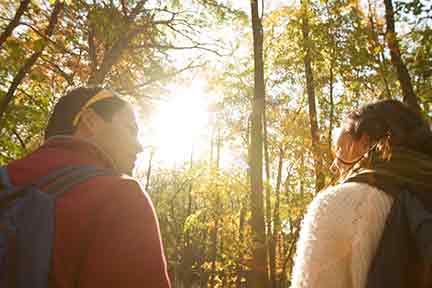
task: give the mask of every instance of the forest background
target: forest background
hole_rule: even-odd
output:
[[[301,221],[307,205],[315,195],[331,181],[332,141],[345,112],[369,102],[389,98],[402,100],[431,120],[432,114],[432,3],[425,0],[183,0],[63,0],[30,0],[14,1],[0,0],[0,164],[22,157],[36,148],[42,141],[43,131],[53,106],[61,95],[72,88],[82,85],[102,85],[113,89],[132,100],[140,110],[141,128],[140,136],[146,148],[139,157],[135,173],[149,193],[157,210],[173,287],[289,287],[293,255]]]

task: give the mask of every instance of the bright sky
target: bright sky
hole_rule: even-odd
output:
[[[265,8],[264,6],[265,11],[264,12],[266,13],[282,6],[290,5],[297,0],[265,0],[264,3]],[[249,14],[251,9],[250,6],[250,1],[248,0],[231,0],[227,2],[233,7],[237,9],[241,9],[245,11]],[[261,10],[261,6],[260,4],[260,8]]]
[[[206,80],[196,76],[190,83],[174,83],[167,88],[166,99],[156,104],[149,120],[141,121],[139,138],[145,149],[138,157],[136,172],[138,177],[145,178],[142,174],[147,170],[151,149],[153,148],[155,152],[152,162],[156,168],[169,168],[182,167],[189,162],[193,152],[193,160],[210,160],[211,139],[212,134],[216,137],[217,122],[222,108],[218,104],[218,96],[207,93]],[[222,140],[220,154],[220,169],[230,169],[236,167],[246,167],[240,154],[233,152]],[[214,159],[216,158],[216,148],[214,148]]]
[[[141,126],[143,127],[140,132],[140,139],[144,147],[152,146],[155,152],[154,160],[160,165],[164,166],[181,165],[190,160],[192,150],[195,159],[204,157],[208,152],[210,145],[210,139],[212,120],[216,115],[209,111],[210,104],[216,100],[215,97],[205,92],[205,81],[197,77],[189,83],[174,83],[167,87],[167,95],[164,95],[163,100],[156,102],[150,120],[147,119]],[[149,152],[149,147],[140,157],[139,166],[148,162]]]

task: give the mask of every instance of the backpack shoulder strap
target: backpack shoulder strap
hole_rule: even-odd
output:
[[[47,193],[56,197],[60,196],[71,189],[74,186],[83,182],[84,182],[90,178],[97,176],[115,176],[116,174],[112,170],[102,169],[90,166],[85,166],[83,167],[77,167],[68,173],[63,177],[57,180],[52,184],[47,187],[46,191]]]
[[[13,185],[12,184],[8,173],[7,168],[6,166],[1,166],[0,169],[0,188],[4,188],[7,190],[8,190],[12,189]]]
[[[404,191],[402,195],[402,201],[404,206],[408,221],[409,228],[414,238],[421,255],[423,259],[424,263],[431,265],[432,263],[432,213],[426,210],[422,203],[417,199],[417,197],[408,191]]]
[[[40,187],[45,187],[67,175],[80,168],[76,166],[67,166],[55,170],[55,171],[48,174],[34,181],[30,184],[31,186]]]

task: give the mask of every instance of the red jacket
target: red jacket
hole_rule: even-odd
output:
[[[137,182],[130,178],[115,176],[96,176],[76,186],[56,201],[56,219],[50,287],[59,288],[134,287],[166,288],[170,286],[157,218],[149,196],[142,190]],[[103,153],[90,143],[70,137],[50,140],[35,152],[24,158],[8,164],[8,171],[13,184],[20,185],[27,183],[62,167],[80,165],[89,165],[102,168],[111,168],[111,162]]]

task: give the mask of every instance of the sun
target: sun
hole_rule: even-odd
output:
[[[147,135],[142,137],[148,137],[146,142],[150,142],[155,152],[155,159],[169,164],[189,161],[192,152],[194,157],[200,157],[200,154],[204,154],[207,147],[207,140],[209,136],[211,112],[208,109],[211,97],[204,92],[203,86],[202,82],[195,81],[194,85],[188,86],[174,86],[169,88],[170,94],[167,101],[161,101],[157,106],[151,121],[150,127],[151,135]]]

